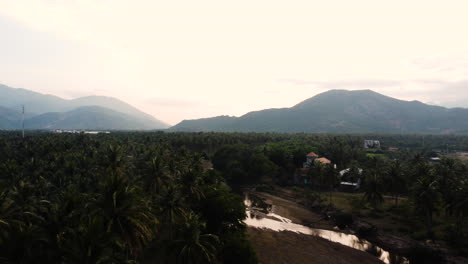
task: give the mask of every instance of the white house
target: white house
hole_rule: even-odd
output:
[[[380,141],[378,140],[365,140],[364,143],[364,148],[367,149],[380,149],[381,147]]]

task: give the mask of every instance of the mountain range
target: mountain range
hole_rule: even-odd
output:
[[[319,133],[422,133],[441,134],[468,133],[468,108],[448,108],[425,104],[418,101],[403,101],[368,90],[349,91],[345,90],[331,90],[312,97],[289,108],[276,108],[250,112],[240,117],[222,116],[183,121],[167,130],[196,132],[203,131],[228,132],[281,132],[294,133],[298,132]],[[25,129],[32,129],[125,130],[139,130],[166,129],[168,125],[128,104],[115,98],[102,96],[90,96],[69,100],[55,96],[38,93],[24,89],[17,89],[0,84],[0,129],[12,130],[21,128],[22,124],[21,108],[25,104]]]
[[[251,112],[239,117],[222,116],[192,120],[185,120],[170,128],[171,131],[211,131],[234,132],[299,132],[322,133],[426,133],[437,134],[468,133],[468,109],[462,108],[447,108],[425,104],[418,101],[405,101],[396,99],[368,90],[349,91],[345,90],[331,90],[303,101],[292,107],[288,108],[269,109]]]
[[[13,88],[0,84],[0,129],[19,129],[22,125],[22,106],[25,105],[25,129],[50,129],[109,130],[138,130],[161,129],[168,128],[167,124],[153,117],[122,101],[115,98],[103,96],[90,96],[69,100],[51,95],[47,95],[19,88]]]

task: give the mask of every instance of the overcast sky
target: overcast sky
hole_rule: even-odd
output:
[[[104,95],[117,97],[173,125],[182,120],[226,114],[239,116],[249,111],[275,107],[289,107],[318,93],[331,89],[371,89],[393,97],[449,106],[468,106],[468,0],[352,0],[237,0],[233,1],[213,0],[162,1],[152,0],[0,0],[0,84],[71,98],[88,95]]]

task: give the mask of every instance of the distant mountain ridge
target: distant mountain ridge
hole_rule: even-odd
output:
[[[43,114],[30,118],[25,121],[25,128],[30,129],[38,128],[39,127],[45,129],[75,129],[79,130],[85,128],[91,130],[134,130],[135,128],[142,129],[153,129],[154,127],[148,124],[143,120],[136,119],[132,116],[121,113],[99,106],[85,106],[66,112],[52,112]]]
[[[468,133],[468,109],[462,108],[447,108],[429,105],[416,101],[404,101],[393,98],[368,90],[349,91],[345,90],[331,90],[303,101],[290,108],[269,109],[250,112],[240,117],[228,117],[224,116],[212,118],[206,118],[195,120],[185,120],[170,128],[171,131],[205,131],[246,132],[302,132],[325,133],[428,133],[437,134],[460,133]]]
[[[103,96],[90,96],[69,100],[51,95],[47,95],[19,88],[13,88],[0,84],[0,129],[16,129],[20,128],[21,111],[22,105],[25,105],[26,111],[25,127],[29,129],[66,129],[70,128],[77,129],[122,129],[129,130],[152,129],[163,129],[168,127],[167,124],[153,117],[122,101],[115,98]]]

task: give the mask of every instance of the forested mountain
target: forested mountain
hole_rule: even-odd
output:
[[[21,125],[17,122],[19,121],[21,117],[19,113],[13,110],[0,106],[0,129],[12,129]]]
[[[250,112],[240,117],[223,117],[207,118],[196,120],[185,120],[170,129],[176,131],[235,131],[244,132],[248,131],[255,132],[331,132],[338,133],[342,132],[353,133],[429,133],[437,134],[456,133],[468,133],[468,109],[460,108],[447,108],[425,104],[418,101],[405,101],[396,99],[368,90],[351,91],[343,90],[331,90],[308,99],[290,108],[270,109]]]
[[[154,128],[151,124],[147,124],[144,120],[136,119],[134,117],[105,108],[97,106],[85,106],[87,107],[82,107],[66,112],[54,112],[42,114],[31,118],[25,121],[25,128],[30,129],[38,128],[45,129],[84,129],[82,128],[97,130],[104,130],[108,129],[115,130],[134,130],[135,128],[142,129],[150,129]]]
[[[167,128],[168,125],[124,102],[115,98],[102,96],[90,96],[69,100],[54,96],[42,94],[23,89],[16,89],[0,84],[0,125],[0,129],[16,129],[20,128],[21,108],[24,104],[26,108],[26,120],[25,124],[26,128],[35,129],[66,128],[83,129],[129,129],[133,130],[144,129],[156,129]]]

